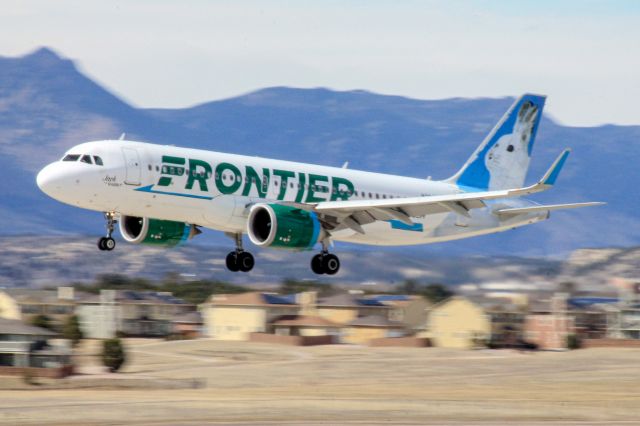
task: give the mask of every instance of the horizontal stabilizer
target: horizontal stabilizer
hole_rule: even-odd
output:
[[[552,205],[542,205],[520,208],[510,208],[497,210],[493,213],[503,216],[513,216],[527,213],[531,213],[543,211],[547,211],[565,209],[569,209],[586,207],[603,205],[607,203],[601,202],[587,202],[583,203],[560,204]]]
[[[556,180],[570,153],[570,149],[565,149],[555,161],[547,172],[543,177],[540,182],[545,185],[550,186],[554,185]]]

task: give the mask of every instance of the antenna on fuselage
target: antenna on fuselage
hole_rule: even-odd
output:
[[[347,169],[349,165],[349,161],[345,161],[341,168],[346,169]]]
[[[125,139],[126,133],[122,133],[119,138],[120,139],[117,139],[121,141]]]

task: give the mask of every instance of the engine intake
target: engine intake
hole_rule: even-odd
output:
[[[251,208],[247,225],[247,232],[251,241],[257,246],[299,250],[312,249],[321,237],[323,232],[322,227],[315,213],[306,211],[298,208],[276,204],[256,204]]]
[[[141,244],[158,245],[168,247],[173,247],[178,245],[200,233],[200,231],[193,225],[180,222],[122,215],[119,221],[119,227],[121,235],[125,241],[135,244]]]

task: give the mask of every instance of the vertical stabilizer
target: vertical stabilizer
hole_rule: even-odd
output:
[[[518,188],[523,186],[529,166],[531,154],[538,126],[541,119],[545,100],[544,96],[525,94],[514,103],[459,171],[447,181],[472,190],[494,190]]]

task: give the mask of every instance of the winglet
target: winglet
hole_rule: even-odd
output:
[[[550,186],[554,185],[561,170],[565,162],[571,151],[571,150],[567,148],[562,152],[542,178],[539,183],[543,185]]]

